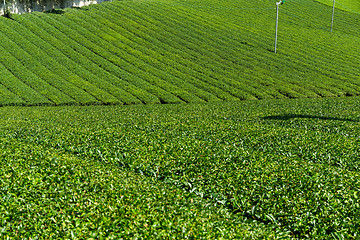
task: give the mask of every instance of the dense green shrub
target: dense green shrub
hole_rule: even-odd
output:
[[[51,234],[58,237],[70,236],[71,231],[79,238],[100,234],[105,237],[119,237],[134,232],[133,236],[148,238],[155,236],[183,238],[187,236],[231,239],[238,234],[246,238],[266,238],[273,239],[279,237],[313,239],[325,239],[334,238],[357,239],[360,233],[359,168],[359,98],[347,98],[325,99],[240,101],[225,103],[151,106],[37,107],[30,108],[12,107],[0,109],[1,169],[0,196],[1,206],[0,236],[12,236],[16,233],[24,237],[36,237],[32,234]]]

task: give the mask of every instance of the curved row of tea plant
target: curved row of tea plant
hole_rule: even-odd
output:
[[[15,230],[10,223],[21,221],[20,229],[33,228],[37,223],[24,223],[38,212],[38,222],[51,221],[43,228],[59,237],[66,230],[79,234],[82,228],[85,234],[99,232],[97,223],[103,222],[103,235],[125,234],[124,229],[131,229],[142,236],[148,236],[145,230],[152,225],[154,232],[184,237],[193,230],[205,225],[198,233],[210,237],[214,235],[230,239],[244,228],[253,229],[243,233],[246,238],[258,233],[271,238],[283,236],[310,239],[322,239],[335,238],[358,239],[360,231],[359,217],[360,212],[359,137],[360,125],[359,98],[330,98],[322,99],[245,101],[241,102],[153,106],[64,107],[0,108],[1,135],[4,153],[1,157],[3,162],[1,170],[5,176],[0,184],[2,200],[14,207],[7,213],[8,219],[0,221],[0,229],[5,228],[8,235],[14,234]],[[189,208],[176,201],[172,191],[177,192],[179,197],[198,203],[204,214],[216,214],[210,218],[196,215],[192,224],[173,219],[187,214]],[[125,213],[115,214],[123,206],[120,198],[128,191],[135,196],[124,205],[138,210],[136,217],[142,221],[122,221]],[[144,183],[121,180],[124,174],[139,174]],[[69,223],[59,217],[63,208],[75,213]],[[40,208],[42,212],[30,211],[26,214],[15,210],[21,205],[29,205],[31,209]],[[54,221],[44,214],[54,208]],[[94,199],[82,208],[80,199]],[[164,218],[168,216],[164,224],[154,222],[156,218]],[[28,189],[37,189],[36,194],[25,191],[23,185]],[[54,191],[60,191],[60,196],[67,199],[57,199]],[[8,170],[17,163],[21,165],[19,169]],[[87,189],[88,183],[93,184],[90,196]],[[40,199],[29,197],[37,194],[44,197]],[[153,198],[148,199],[149,191],[154,191]],[[91,202],[98,205],[86,207]],[[227,220],[220,220],[222,213]],[[148,190],[148,184],[152,183],[153,187]],[[178,232],[183,226],[185,233]],[[6,176],[14,176],[8,181]],[[13,155],[19,151],[20,155]]]
[[[328,30],[332,8],[311,0],[299,1],[289,1],[280,8],[278,55],[273,53],[275,7],[272,1],[259,2],[205,1],[192,0],[180,1],[160,1],[127,1],[109,2],[77,9],[67,9],[50,13],[36,13],[13,16],[13,20],[0,18],[0,25],[3,30],[0,35],[2,55],[0,59],[1,87],[0,105],[15,104],[29,105],[46,104],[117,104],[207,102],[226,100],[287,98],[358,95],[360,91],[359,75],[359,38],[357,29],[360,19],[360,15],[338,10],[333,33]]]

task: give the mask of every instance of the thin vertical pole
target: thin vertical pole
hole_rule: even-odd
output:
[[[3,13],[5,17],[6,11],[6,4],[5,0],[3,2]]]
[[[275,48],[274,52],[276,53],[277,47],[277,41],[278,27],[278,18],[279,4],[275,4],[277,5],[276,18],[276,24],[275,39]]]
[[[335,0],[333,2],[333,9],[332,16],[331,29],[331,33],[333,29],[334,16],[335,6]]]

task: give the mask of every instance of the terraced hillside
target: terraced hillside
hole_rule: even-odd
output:
[[[0,49],[0,105],[139,104],[227,101],[245,99],[257,99],[346,96],[360,94],[360,74],[359,65],[360,39],[358,31],[360,15],[338,10],[333,33],[329,33],[332,7],[313,1],[288,1],[280,8],[278,52],[274,54],[275,1],[260,1],[172,0],[150,1],[120,1],[95,5],[78,9],[55,10],[50,13],[36,13],[20,15],[12,15],[13,19],[0,18]]]

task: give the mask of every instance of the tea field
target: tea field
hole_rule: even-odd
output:
[[[345,11],[349,11],[351,12],[360,14],[360,3],[359,1],[343,0],[339,0],[335,1],[335,7],[336,9],[340,9]],[[334,6],[333,5],[334,2],[330,0],[321,0],[318,2],[321,2],[330,6]]]
[[[24,107],[0,107],[0,237],[4,239],[13,237],[32,239],[44,237],[80,239],[95,238],[111,239],[132,238],[251,239],[358,239],[360,231],[360,167],[359,163],[360,101],[358,97],[328,98],[247,101],[167,105]]]
[[[280,6],[277,54],[274,53],[276,1],[184,0],[135,0],[108,2],[86,7],[18,15],[0,19],[0,239],[7,239],[235,239],[359,239],[360,229],[360,139],[360,59],[359,14],[355,3],[343,0],[340,4],[348,9],[337,6],[333,31],[330,31],[332,9],[331,1],[291,0]]]
[[[81,8],[58,9],[48,12],[36,12],[20,15],[13,14],[11,19],[0,17],[0,105],[108,105],[174,103],[193,103],[261,99],[307,98],[349,96],[360,95],[360,77],[359,64],[360,40],[359,33],[360,15],[354,12],[337,10],[333,33],[330,33],[332,7],[312,0],[290,0],[280,7],[277,54],[274,53],[275,17],[275,1],[185,0],[136,0],[108,2]]]

